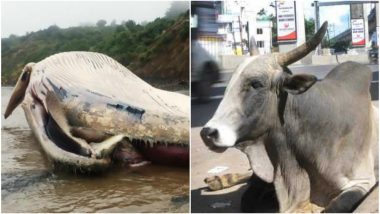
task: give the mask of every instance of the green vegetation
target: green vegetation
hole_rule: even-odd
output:
[[[343,52],[347,53],[347,50],[350,48],[352,48],[351,42],[349,41],[334,41],[334,43],[332,43],[332,47],[336,53],[339,52]]]
[[[105,20],[99,20],[95,26],[87,26],[71,27],[66,29],[62,29],[57,26],[50,26],[49,28],[28,34],[20,37],[12,35],[8,38],[2,38],[2,78],[1,80],[3,85],[14,85],[24,65],[30,62],[37,62],[53,54],[68,51],[91,51],[103,53],[113,58],[143,78],[163,82],[188,82],[188,54],[189,47],[188,14],[182,14],[173,18],[158,18],[151,22],[143,25],[130,20],[118,25],[113,22],[109,26]]]
[[[315,33],[315,20],[312,18],[306,19],[305,17],[305,29],[306,37],[306,41],[310,40],[314,35]]]

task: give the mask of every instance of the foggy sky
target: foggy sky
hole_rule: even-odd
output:
[[[145,21],[151,21],[158,17],[163,17],[171,4],[171,1],[139,1],[115,2],[111,1],[107,2],[96,2],[92,1],[88,2],[84,1],[80,2],[65,1],[35,2],[18,1],[14,2],[8,1],[2,1],[1,14],[2,21],[1,34],[2,38],[7,37],[11,34],[19,35],[23,35],[27,32],[37,31],[48,27],[55,24],[61,28],[65,28],[73,26],[77,26],[90,23],[95,24],[98,20],[102,19],[106,20],[109,25],[115,19],[119,25],[122,21],[133,20],[138,23]]]
[[[7,37],[11,34],[19,35],[23,35],[27,32],[36,31],[47,28],[52,25],[57,25],[61,28],[83,25],[94,24],[101,19],[105,19],[109,25],[115,19],[119,25],[123,21],[131,19],[139,23],[143,21],[151,21],[158,17],[163,17],[171,4],[171,1],[137,1],[116,1],[104,2],[84,1],[80,2],[68,1],[42,1],[38,2],[24,1],[2,1],[1,14],[2,21],[1,34],[2,38]],[[321,23],[327,19],[330,24],[334,24],[336,33],[337,34],[349,28],[349,6],[338,6],[321,8],[320,13]],[[262,0],[258,1],[247,1],[254,5],[257,10],[264,8],[270,13],[274,13],[274,9],[268,5],[274,0]],[[310,6],[313,0],[303,0],[304,4],[305,18],[314,18],[314,8]]]

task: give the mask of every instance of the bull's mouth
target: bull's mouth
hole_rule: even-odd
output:
[[[202,137],[203,142],[204,142],[208,149],[214,152],[218,153],[222,153],[227,150],[228,147],[222,147],[215,145],[214,141],[210,139],[206,138],[201,135]]]
[[[221,147],[213,145],[214,146],[208,146],[209,149],[214,152],[218,153],[222,153],[226,151],[228,147]]]
[[[77,169],[81,169],[87,171],[93,171],[106,168],[113,162],[118,162],[130,166],[139,166],[148,162],[178,166],[188,166],[189,160],[189,152],[188,145],[169,142],[162,142],[151,140],[147,141],[125,136],[121,138],[120,142],[117,142],[116,146],[107,148],[106,144],[103,149],[103,142],[95,143],[91,143],[82,138],[83,142],[87,142],[89,150],[78,144],[73,136],[68,136],[67,132],[59,124],[51,114],[46,111],[42,103],[37,99],[31,97],[22,104],[25,111],[27,119],[35,135],[49,158],[53,160],[54,164],[58,163],[64,165]],[[105,151],[105,154],[95,155],[91,150],[97,147],[101,147],[102,152]]]

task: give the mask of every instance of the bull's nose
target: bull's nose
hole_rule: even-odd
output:
[[[228,148],[226,147],[219,147],[214,144],[217,140],[218,142],[219,134],[218,130],[210,127],[203,127],[200,133],[202,139],[207,147],[211,150],[218,153],[223,152]]]
[[[201,133],[200,133],[202,138],[204,139],[202,140],[209,141],[215,141],[218,137],[219,133],[218,135],[218,130],[213,128],[208,127],[204,127],[201,131]]]

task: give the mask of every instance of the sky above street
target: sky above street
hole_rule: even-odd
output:
[[[333,26],[334,33],[337,35],[342,32],[346,30],[350,27],[349,5],[340,5],[338,6],[320,7],[320,24],[327,20],[329,24]],[[275,1],[273,0],[248,1],[246,2],[252,6],[250,7],[259,10],[263,8],[270,14],[275,14],[275,9],[269,5]],[[310,5],[315,1],[313,0],[296,0],[299,1],[303,1],[304,8],[304,15],[306,19],[315,18],[314,12],[315,8]],[[325,2],[338,1],[340,0],[323,0],[319,2]]]

